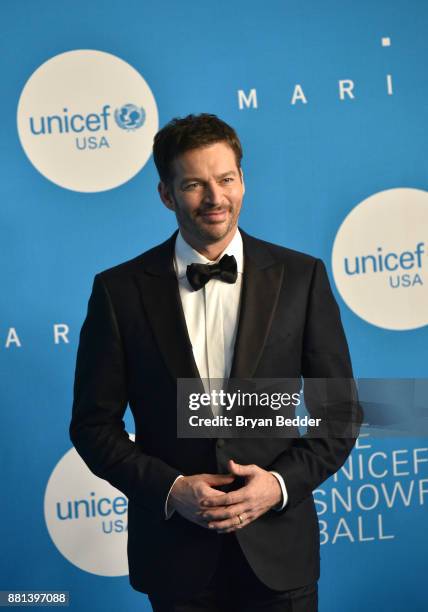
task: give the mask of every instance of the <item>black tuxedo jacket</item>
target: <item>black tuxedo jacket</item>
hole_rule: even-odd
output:
[[[227,459],[279,472],[284,479],[289,497],[287,507],[281,513],[271,510],[237,533],[240,546],[257,576],[273,590],[293,589],[317,580],[319,573],[319,529],[312,491],[343,465],[352,448],[355,439],[197,439],[178,439],[176,432],[176,378],[199,377],[186,327],[173,262],[175,234],[167,241],[130,261],[98,274],[95,278],[86,318],[81,331],[77,360],[70,437],[76,449],[93,473],[107,480],[128,497],[128,554],[131,585],[138,590],[151,593],[167,593],[173,596],[190,595],[206,585],[215,569],[223,536],[185,520],[177,513],[165,521],[164,504],[170,487],[178,474],[227,473]],[[240,315],[231,377],[244,378],[352,377],[351,363],[337,305],[331,291],[323,263],[315,258],[253,238],[241,230],[244,247],[244,273]],[[122,421],[128,402],[135,421],[135,443],[129,440]]]

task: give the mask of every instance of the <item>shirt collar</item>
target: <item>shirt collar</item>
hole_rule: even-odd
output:
[[[180,232],[178,232],[175,245],[174,264],[178,279],[186,276],[187,266],[193,263],[211,264],[215,262],[208,259],[194,249],[185,241]],[[225,250],[218,256],[216,263],[224,254],[233,255],[237,263],[237,272],[243,274],[243,244],[242,237],[238,229],[237,229],[233,238]]]

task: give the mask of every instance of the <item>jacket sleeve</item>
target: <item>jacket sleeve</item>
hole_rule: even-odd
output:
[[[155,457],[145,454],[128,436],[123,418],[128,402],[126,362],[117,320],[109,294],[101,276],[96,275],[94,282],[87,313],[81,332],[77,356],[70,437],[77,451],[92,472],[99,477],[105,479],[122,492],[131,500],[160,518],[164,518],[165,501],[171,486],[180,472]]]
[[[330,287],[324,264],[317,259],[313,274],[306,316],[302,357],[302,375],[306,384],[316,386],[317,382],[310,379],[338,379],[336,387],[333,380],[329,385],[337,390],[341,386],[340,394],[343,399],[342,406],[335,406],[340,419],[352,437],[335,437],[326,433],[325,437],[320,438],[304,436],[293,441],[291,448],[279,456],[268,469],[278,471],[283,477],[288,491],[288,503],[284,511],[298,504],[307,497],[324,481],[333,474],[344,464],[354,445],[362,419],[362,411],[356,399],[351,362],[338,307]],[[348,390],[343,393],[344,388]]]

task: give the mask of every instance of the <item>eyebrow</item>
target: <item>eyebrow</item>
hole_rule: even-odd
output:
[[[234,170],[230,170],[214,177],[218,180],[222,180],[221,179],[231,175],[237,176],[237,172]],[[180,184],[181,185],[182,185],[188,182],[196,181],[200,182],[204,182],[204,180],[200,178],[195,176],[196,177],[187,177],[183,178]]]

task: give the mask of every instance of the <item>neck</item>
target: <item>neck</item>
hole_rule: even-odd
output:
[[[207,244],[206,242],[196,240],[193,236],[189,236],[183,228],[179,228],[184,240],[195,250],[202,255],[211,261],[215,261],[231,242],[237,230],[236,225],[235,228],[219,241]]]

